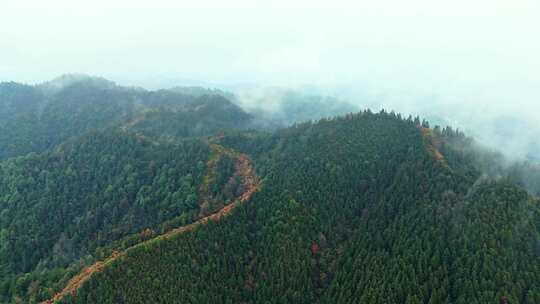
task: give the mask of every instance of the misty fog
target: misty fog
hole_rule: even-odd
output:
[[[512,158],[540,159],[540,38],[540,4],[534,0],[500,1],[464,1],[441,2],[422,0],[407,1],[373,1],[366,3],[355,1],[249,1],[236,0],[216,3],[211,1],[69,1],[65,0],[41,1],[22,0],[3,2],[0,12],[0,80],[39,83],[65,73],[82,73],[101,76],[119,83],[152,89],[194,85],[232,91],[243,106],[253,111],[263,109],[280,116],[290,95],[323,96],[314,102],[337,103],[329,115],[350,110],[366,108],[394,110],[406,114],[420,115],[435,123],[460,128],[483,144],[499,149]]]

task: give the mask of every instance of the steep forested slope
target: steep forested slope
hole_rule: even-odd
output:
[[[448,162],[437,148],[433,138],[411,119],[404,120],[394,114],[364,112],[341,118],[297,125],[269,136],[239,135],[222,138],[222,143],[253,155],[264,185],[250,203],[234,210],[232,216],[171,239],[136,248],[95,274],[75,294],[62,300],[67,303],[351,303],[496,303],[500,301],[511,303],[537,303],[540,299],[540,229],[539,202],[511,183],[489,179],[473,169],[466,172]]]
[[[452,167],[472,177],[479,172],[487,176],[498,178],[504,178],[509,180],[513,183],[528,190],[534,196],[540,196],[540,165],[527,160],[515,160],[509,159],[499,152],[482,146],[475,142],[475,140],[458,131],[455,131],[448,127],[443,129],[436,127],[429,134],[433,141],[435,146],[445,154],[445,157]]]
[[[237,192],[238,183],[229,181],[234,171],[234,160],[211,149],[203,138],[234,128],[241,129],[249,127],[252,118],[228,100],[218,95],[185,95],[171,90],[151,91],[122,87],[104,79],[75,75],[61,77],[50,82],[35,86],[12,83],[0,83],[0,160],[0,190],[0,301],[36,301],[48,298],[85,264],[109,255],[114,250],[125,248],[162,231],[186,224],[219,208]]]
[[[127,117],[134,111],[132,98],[128,92],[118,89],[111,84],[90,79],[85,81],[75,82],[66,87],[53,89],[48,85],[43,87],[14,84],[0,84],[0,113],[4,114],[0,120],[2,131],[0,138],[0,157],[5,158],[13,156],[25,155],[30,152],[41,152],[56,145],[69,138],[97,128],[104,128],[114,124]]]
[[[69,281],[65,288],[46,303],[53,303],[73,294],[94,275],[110,265],[116,263],[124,258],[134,252],[151,248],[160,243],[176,238],[180,235],[190,232],[200,226],[219,221],[230,214],[232,210],[249,201],[251,197],[260,188],[260,181],[256,174],[250,159],[246,155],[240,154],[215,144],[211,144],[211,147],[218,153],[234,159],[234,173],[226,184],[222,192],[226,192],[231,184],[237,183],[236,191],[227,200],[221,208],[216,211],[207,210],[211,213],[201,218],[194,222],[168,231],[149,240],[141,242],[130,247],[125,251],[120,253],[116,251],[109,257],[103,261],[99,261],[83,269],[79,274]],[[203,195],[201,199],[205,204],[209,196]],[[212,194],[212,190],[207,194]],[[174,270],[170,267],[169,271]]]
[[[39,127],[34,123],[38,120],[43,104],[44,97],[39,91],[32,87],[14,83],[0,83],[0,160],[15,155],[23,155],[30,152],[40,150],[43,144],[36,133],[41,132]]]
[[[171,139],[175,138],[196,137],[217,134],[228,130],[239,129],[244,129],[251,126],[251,116],[225,98],[213,95],[198,97],[183,97],[188,99],[182,103],[173,103],[170,101],[175,101],[175,93],[165,92],[156,92],[148,94],[148,100],[147,104],[150,108],[126,123],[126,127],[136,132],[140,132],[151,136]]]
[[[63,76],[56,80],[36,86],[30,86],[13,83],[0,83],[0,159],[24,155],[31,152],[42,152],[55,146],[70,138],[77,137],[89,131],[117,126],[154,136],[172,138],[204,136],[212,135],[230,129],[241,129],[250,127],[253,123],[252,117],[230,101],[220,95],[188,95],[172,90],[148,91],[141,89],[122,87],[101,78]]]
[[[364,112],[299,124],[267,133],[259,129],[322,116],[319,111],[305,112],[306,102],[332,109],[333,99],[290,95],[288,103],[261,122],[262,113],[247,114],[220,91],[180,88],[156,91],[122,87],[101,78],[67,76],[35,87],[5,82],[0,87],[0,303],[34,303],[54,298],[62,303],[508,303],[540,303],[540,202],[532,196],[540,194],[540,168],[530,163],[507,163],[500,154],[477,147],[473,140],[450,128],[429,128],[429,123],[391,113]],[[349,111],[337,104],[336,112]]]
[[[33,154],[0,163],[0,260],[2,266],[0,280],[1,294],[4,300],[17,297],[43,300],[52,295],[53,289],[47,288],[67,279],[80,267],[80,263],[91,262],[94,258],[109,255],[112,249],[124,248],[163,231],[188,223],[223,206],[226,200],[237,191],[238,184],[229,180],[234,172],[233,161],[230,156],[214,151],[205,142],[194,140],[171,143],[158,141],[116,129],[110,129],[91,133],[63,144],[51,151],[40,155]]]

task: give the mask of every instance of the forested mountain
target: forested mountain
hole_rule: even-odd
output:
[[[150,91],[121,87],[102,79],[64,77],[47,85],[31,86],[8,83],[0,85],[0,127],[13,132],[1,138],[0,187],[0,303],[133,303],[540,303],[540,173],[534,164],[508,164],[498,153],[478,148],[472,139],[451,128],[430,127],[428,122],[390,112],[373,113],[368,110],[337,117],[299,123],[276,130],[260,129],[266,124],[220,94],[181,94],[174,90]]]
[[[116,126],[121,126],[125,129],[131,126],[139,132],[158,133],[164,137],[193,137],[211,135],[230,129],[241,129],[251,127],[251,116],[221,95],[190,95],[179,93],[174,90],[148,91],[136,88],[122,87],[104,79],[78,75],[66,75],[37,86],[31,86],[13,83],[0,83],[0,159],[23,155],[32,152],[42,152],[53,147],[70,138],[78,136],[88,131]]]
[[[173,92],[180,93],[186,95],[190,95],[194,96],[199,97],[207,95],[215,95],[222,96],[232,101],[236,98],[233,93],[218,89],[214,89],[201,87],[197,86],[178,86],[168,89]]]
[[[134,248],[91,277],[77,292],[61,301],[67,303],[306,303],[496,303],[503,300],[512,303],[536,303],[540,300],[539,203],[524,191],[507,181],[486,178],[473,168],[467,172],[453,167],[434,146],[433,138],[412,120],[403,120],[393,114],[365,112],[336,119],[298,125],[269,136],[236,136],[222,138],[222,144],[252,153],[264,182],[261,189],[251,201],[220,222],[203,226],[192,233]]]
[[[23,155],[32,151],[40,151],[43,144],[36,137],[37,133],[42,131],[34,124],[38,120],[43,103],[44,97],[42,93],[32,87],[20,84],[12,83],[0,83],[0,159],[17,155]]]

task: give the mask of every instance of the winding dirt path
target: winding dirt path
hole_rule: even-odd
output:
[[[62,299],[69,294],[75,295],[78,289],[94,274],[102,271],[108,265],[124,255],[127,250],[158,240],[165,240],[182,233],[194,230],[198,226],[206,224],[210,221],[218,221],[229,214],[234,208],[248,201],[255,192],[259,190],[260,184],[260,180],[256,174],[250,159],[247,155],[238,153],[213,143],[208,143],[215,152],[224,154],[236,158],[234,175],[240,175],[243,192],[219,211],[204,217],[190,224],[173,229],[163,234],[151,239],[132,246],[121,252],[114,252],[110,257],[103,261],[99,261],[90,266],[86,267],[77,275],[70,280],[62,291],[56,294],[50,299],[40,304],[52,304]]]

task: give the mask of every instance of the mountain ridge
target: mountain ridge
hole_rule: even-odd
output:
[[[539,301],[540,213],[538,171],[527,164],[506,165],[502,155],[481,149],[459,130],[429,126],[429,122],[383,110],[377,113],[368,110],[327,118],[310,119],[281,128],[264,127],[265,123],[220,94],[192,96],[166,90],[150,91],[112,86],[82,79],[46,96],[30,87],[16,84],[0,84],[0,113],[18,113],[15,120],[4,114],[3,152],[0,169],[0,303],[37,303],[56,298],[61,303],[166,303],[187,302],[210,303],[354,303],[491,303],[505,300],[511,303],[535,303]],[[231,203],[246,194],[249,204]],[[46,99],[47,104],[42,110],[39,105]],[[170,232],[174,237],[160,238]]]

